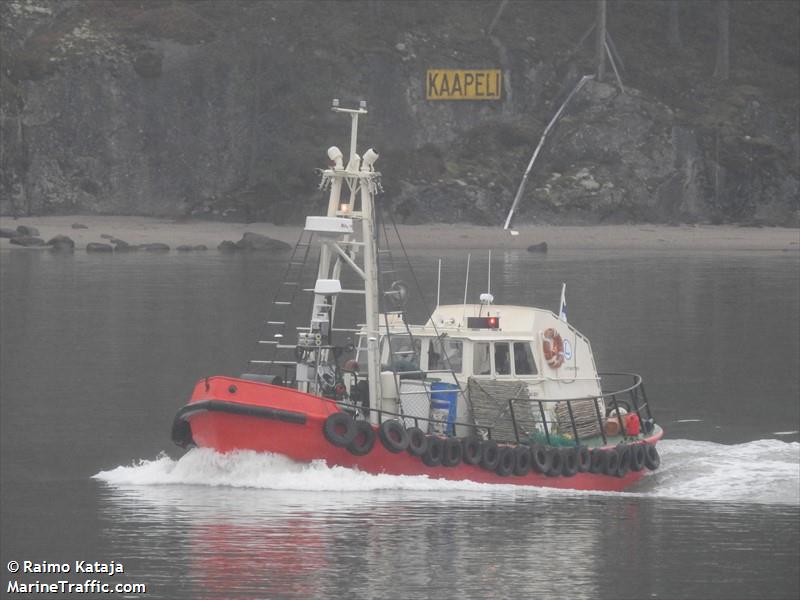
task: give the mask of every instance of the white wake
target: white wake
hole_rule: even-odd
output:
[[[298,463],[278,455],[241,451],[223,455],[208,449],[192,449],[177,461],[163,455],[153,460],[142,460],[130,466],[122,466],[96,474],[94,478],[115,486],[194,485],[291,491],[330,492],[367,492],[377,490],[440,491],[513,491],[517,493],[581,494],[594,493],[483,484],[473,482],[439,480],[423,476],[374,475],[340,467],[328,467],[321,461]],[[686,440],[664,440],[657,445],[662,457],[661,468],[648,476],[625,496],[634,496],[717,502],[800,505],[800,443],[768,439],[732,445]]]

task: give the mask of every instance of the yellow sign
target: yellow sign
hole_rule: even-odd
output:
[[[469,70],[453,69],[429,69],[427,73],[426,86],[426,99],[431,100],[499,100],[501,92],[502,73],[500,69]]]

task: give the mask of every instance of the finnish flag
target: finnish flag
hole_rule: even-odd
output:
[[[566,284],[562,282],[562,289],[561,294],[560,305],[559,316],[562,321],[567,322],[567,309],[565,297],[565,292]]]

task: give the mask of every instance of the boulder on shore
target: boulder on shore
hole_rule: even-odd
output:
[[[109,244],[96,242],[92,242],[87,244],[86,249],[87,252],[97,252],[101,253],[108,252],[113,252],[113,247]]]
[[[237,244],[230,240],[223,240],[218,246],[218,250],[222,252],[234,252],[238,250]]]
[[[76,243],[68,236],[59,234],[48,240],[46,245],[51,247],[53,251],[69,252],[73,251]]]
[[[548,253],[548,246],[547,242],[542,242],[540,243],[531,245],[527,247],[527,252],[538,253]]]
[[[78,223],[73,223],[71,226],[71,228],[76,230],[79,229],[88,229],[88,226],[84,224]]]
[[[290,245],[282,241],[273,239],[261,234],[250,232],[245,232],[241,240],[236,243],[236,249],[250,251],[283,251],[292,249]]]
[[[45,246],[45,241],[38,237],[26,235],[20,235],[10,239],[10,243],[26,247],[40,247]]]
[[[8,228],[0,228],[0,238],[12,238],[17,237],[20,235],[18,231]]]
[[[164,243],[148,243],[144,244],[140,244],[137,248],[150,252],[167,252],[170,250],[170,246]]]
[[[129,244],[129,243],[121,239],[115,237],[111,237],[109,241],[114,245],[114,252],[126,252],[138,250],[138,246]]]
[[[32,226],[21,225],[17,227],[17,231],[19,235],[24,236],[32,237],[36,237],[40,235],[38,229]]]

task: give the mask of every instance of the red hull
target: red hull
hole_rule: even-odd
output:
[[[502,476],[477,466],[462,463],[455,467],[428,467],[420,459],[406,452],[390,453],[378,440],[367,456],[357,456],[328,442],[323,433],[324,420],[341,409],[332,401],[288,388],[228,377],[210,377],[198,383],[186,408],[197,403],[214,400],[237,404],[243,408],[274,410],[275,416],[268,418],[218,411],[200,411],[186,415],[185,419],[190,423],[192,439],[197,446],[211,448],[223,453],[235,450],[278,453],[297,461],[305,462],[322,459],[330,466],[343,466],[374,474],[409,475],[426,475],[433,478],[452,480],[468,480],[483,483],[591,490],[620,491],[629,487],[644,476],[645,471],[630,471],[624,478],[585,472],[571,477],[552,477],[533,472],[525,476]],[[660,430],[645,442],[654,443],[663,435]]]

